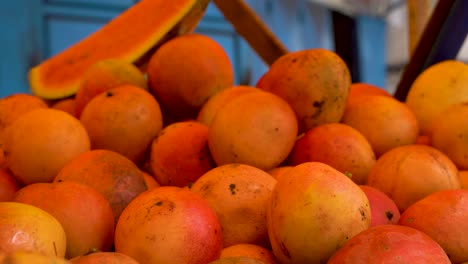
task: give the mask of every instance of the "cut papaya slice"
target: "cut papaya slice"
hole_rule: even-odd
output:
[[[101,28],[80,41],[54,56],[50,57],[31,69],[28,74],[31,91],[37,96],[47,99],[59,99],[74,95],[79,87],[80,80],[84,71],[95,62],[105,59],[118,59],[137,64],[144,64],[149,58],[154,50],[168,40],[179,35],[192,32],[202,17],[210,1],[206,0],[142,0],[126,10]]]

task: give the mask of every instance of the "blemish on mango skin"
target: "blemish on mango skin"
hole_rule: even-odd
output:
[[[325,102],[326,101],[322,100],[320,101],[315,101],[313,102],[313,106],[316,110],[314,114],[309,117],[311,118],[315,118],[321,115],[322,114]]]
[[[236,193],[236,189],[235,191],[236,185],[232,183],[229,185],[229,188],[231,192],[232,195],[235,195]]]
[[[291,257],[290,253],[287,249],[284,243],[282,241],[280,244],[280,248],[282,252],[286,257],[290,259]]]
[[[168,215],[172,213],[176,207],[176,205],[173,201],[167,200],[158,200],[148,207],[146,209],[147,216],[149,216],[154,207],[159,207],[162,209],[155,209],[158,211],[156,211],[158,215]]]
[[[367,219],[366,213],[364,209],[365,208],[360,207],[359,210],[361,216],[361,220],[364,221]]]
[[[199,192],[204,195],[206,195],[210,194],[213,190],[213,185],[214,187],[215,183],[211,181],[207,181],[209,182],[206,182],[198,188]]]
[[[390,221],[391,221],[393,217],[393,213],[391,211],[387,211],[385,212],[386,218]]]
[[[193,182],[190,182],[187,184],[187,188],[191,190],[192,186],[193,186]]]
[[[156,241],[156,235],[152,234],[153,235],[146,235],[145,238],[146,239],[153,242]]]
[[[53,241],[53,245],[55,256],[58,256],[58,254],[56,245],[55,241]]]
[[[324,101],[314,101],[313,104],[313,106],[319,108],[317,107],[321,107],[324,103]]]

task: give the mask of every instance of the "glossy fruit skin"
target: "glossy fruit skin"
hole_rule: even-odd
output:
[[[189,189],[198,194],[206,200],[215,211],[222,227],[223,241],[223,246],[226,247],[243,243],[248,243],[258,245],[265,247],[270,247],[266,222],[266,208],[277,181],[270,175],[264,171],[252,166],[244,164],[227,164],[217,167],[209,171],[200,177]]]
[[[86,254],[93,249],[97,249],[101,251],[110,251],[112,246],[114,233],[114,222],[113,213],[110,205],[106,198],[93,188],[87,185],[71,181],[64,182],[44,183],[36,183],[25,186],[15,193],[14,202],[20,202],[38,207],[49,213],[59,221],[64,229],[67,239],[67,248],[65,257],[69,259],[77,256]]]
[[[234,257],[221,258],[209,263],[210,264],[263,264],[266,262],[261,261],[261,260],[249,257],[241,256],[232,256]]]
[[[79,118],[87,103],[93,98],[99,94],[117,86],[126,85],[133,85],[148,90],[147,81],[143,73],[133,64],[124,60],[114,59],[103,59],[89,66],[83,74],[80,84],[75,96],[75,115]]]
[[[54,179],[54,182],[69,181],[74,181],[85,184],[92,187],[98,191],[108,200],[113,212],[114,218],[114,222],[116,223],[122,211],[132,199],[147,189],[142,171],[138,168],[134,162],[122,155],[114,151],[102,149],[97,149],[85,152],[75,158],[66,164],[59,172]],[[94,173],[89,173],[91,171]]]
[[[4,97],[0,99],[0,147],[4,142],[4,133],[7,127],[13,123],[17,119],[22,115],[34,109],[41,108],[48,108],[47,103],[39,97],[30,94],[24,93],[15,93],[8,96]]]
[[[124,85],[112,88],[94,97],[88,102],[80,116],[80,120],[87,131],[91,142],[91,149],[105,149],[114,151],[119,153],[136,163],[140,163],[144,158],[153,140],[161,130],[163,125],[163,118],[158,101],[147,91],[137,86],[131,85]]]
[[[40,182],[51,182],[62,167],[68,162],[77,156],[91,149],[90,140],[87,131],[79,120],[72,116],[60,110],[49,108],[38,108],[30,111],[22,115],[11,125],[7,128],[7,139],[5,143],[5,151],[6,163],[9,169],[18,180],[25,184]]]
[[[354,182],[358,184],[362,184],[366,182],[369,172],[375,163],[376,159],[373,149],[368,140],[357,130],[350,126],[340,123],[329,123],[316,126],[303,134],[296,142],[294,147],[289,156],[288,161],[288,165],[297,165],[302,163],[311,161],[324,163],[331,166],[341,172],[349,175]]]
[[[205,102],[198,113],[196,120],[208,126],[209,127],[216,114],[218,110],[223,108],[228,102],[239,96],[241,96],[247,93],[262,91],[255,87],[244,85],[238,85],[229,87],[216,93]]]
[[[53,103],[50,107],[51,108],[63,111],[77,118],[78,118],[77,114],[76,113],[76,101],[74,97],[69,97],[71,98],[67,98],[59,100]]]
[[[296,113],[299,124],[299,133],[303,133],[309,129],[320,124],[335,122],[339,122],[343,114],[346,104],[351,83],[351,77],[349,69],[342,59],[335,53],[329,50],[317,48],[319,49],[308,49],[297,51],[287,53],[276,60],[258,82],[256,86],[261,89],[275,94],[281,97],[289,103]]]
[[[17,251],[27,251],[52,256],[64,257],[66,249],[66,235],[62,226],[55,217],[43,210],[31,205],[17,202],[0,202],[0,252],[9,253]]]
[[[381,226],[372,227],[362,232],[351,239],[331,257],[327,264],[344,264],[377,263],[390,264],[397,263],[428,264],[450,264],[451,262],[440,245],[424,233],[413,228],[397,225],[379,225]]]
[[[418,120],[422,134],[430,135],[431,128],[433,120],[444,110],[452,104],[463,102],[468,100],[468,91],[466,88],[468,84],[468,65],[460,61],[454,60],[445,60],[429,67],[418,76],[411,86],[408,92],[405,103],[415,114]]]
[[[164,128],[152,142],[151,146],[149,163],[155,179],[158,183],[164,186],[172,186],[183,187],[196,181],[202,175],[216,166],[213,160],[208,147],[208,139],[209,127],[197,121],[183,121],[173,123]]]
[[[72,264],[65,258],[52,255],[44,255],[40,253],[35,252],[21,251],[16,251],[8,254],[0,253],[0,264],[27,264],[31,263],[38,264]]]
[[[452,104],[439,114],[439,116],[433,118],[431,129],[430,144],[444,153],[451,159],[460,170],[464,170],[468,169],[468,124],[461,120],[467,120],[468,116],[468,102]]]
[[[257,259],[262,261],[266,264],[276,264],[277,262],[272,252],[265,248],[257,245],[251,244],[238,244],[228,247],[224,247],[221,253],[220,259],[224,258],[237,257],[247,257]]]
[[[371,222],[371,213],[368,199],[363,191],[350,179],[342,173],[323,163],[315,162],[307,162],[296,166],[287,173],[279,178],[271,197],[267,210],[267,217],[268,231],[274,255],[280,263],[325,263],[332,254],[347,241],[370,226]]]
[[[460,263],[468,260],[468,237],[465,235],[468,230],[468,223],[466,220],[468,217],[468,190],[444,190],[432,194],[416,202],[403,212],[399,220],[399,224],[417,229],[425,233],[437,242],[445,251],[453,263]]]
[[[215,212],[201,196],[185,188],[169,186],[163,186],[146,191],[134,199],[123,211],[116,226],[115,237],[115,251],[128,255],[142,264],[159,263],[190,263],[199,264],[208,263],[219,258],[222,248],[222,240],[221,227]]]
[[[413,145],[400,146],[389,151],[380,157],[368,175],[367,185],[379,189],[391,198],[402,212],[415,202],[436,191],[451,189],[460,189],[460,184],[457,167],[454,164],[445,154],[433,147],[425,145]]]
[[[234,85],[234,70],[228,55],[221,45],[209,36],[196,33],[191,33],[174,38],[167,42],[153,53],[148,63],[147,71],[150,89],[160,103],[164,113],[173,116],[176,121],[181,121],[189,119],[195,119],[201,107],[207,100],[218,92],[230,87]]]
[[[15,194],[22,186],[16,179],[8,170],[0,168],[0,202],[3,202],[12,201],[13,198]]]
[[[363,95],[355,98],[347,105],[341,120],[341,122],[354,128],[360,132],[370,143],[374,151],[377,158],[393,148],[404,145],[414,144],[419,134],[419,125],[415,115],[408,106],[392,97],[377,95]]]
[[[386,224],[398,224],[400,217],[400,213],[394,201],[390,198],[384,193],[378,189],[370,186],[364,185],[360,185],[361,188],[365,193],[369,200],[371,209],[371,227],[374,226]]]
[[[97,252],[86,255],[80,256],[70,259],[71,264],[127,264],[139,264],[135,259],[131,258],[131,257],[121,253],[110,251],[112,252]]]
[[[285,160],[293,147],[298,133],[298,122],[294,112],[290,105],[282,98],[272,93],[260,92],[252,92],[238,97],[229,102],[226,106],[219,110],[212,122],[209,130],[208,143],[210,151],[214,160],[217,165],[240,163],[250,165],[263,170],[268,170],[277,166]]]

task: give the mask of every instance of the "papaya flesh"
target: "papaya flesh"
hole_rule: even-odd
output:
[[[168,40],[179,35],[192,32],[205,12],[210,0],[141,0],[110,21],[101,28],[80,41],[61,52],[47,59],[30,69],[28,74],[30,86],[32,93],[45,99],[59,99],[74,95],[78,89],[83,72],[91,65],[102,59],[119,59],[138,65],[144,64],[154,50]]]

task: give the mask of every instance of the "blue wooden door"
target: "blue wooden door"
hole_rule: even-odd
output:
[[[40,30],[41,18],[40,12],[41,0],[17,0],[13,1],[2,1],[0,4],[0,98],[15,92],[29,92],[29,86],[25,74],[30,67],[38,62],[42,57],[40,44],[42,35]]]

